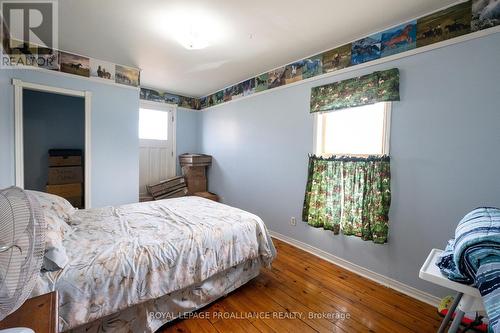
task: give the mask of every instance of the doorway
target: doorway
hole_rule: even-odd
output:
[[[176,172],[175,168],[176,152],[175,137],[176,107],[168,104],[145,101],[141,101],[139,113],[139,133],[140,145],[139,178],[139,191],[140,201],[146,201],[151,199],[147,191],[147,185],[151,185],[175,176]]]
[[[75,208],[90,208],[90,93],[35,84],[14,80],[15,91],[16,163],[16,185],[25,189],[51,193],[66,198]]]

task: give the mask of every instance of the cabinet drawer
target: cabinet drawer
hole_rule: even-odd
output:
[[[48,193],[53,194],[60,196],[64,198],[70,198],[81,197],[82,195],[82,184],[80,183],[75,183],[73,184],[51,185],[47,185],[46,189]]]
[[[48,185],[69,184],[79,183],[83,182],[83,172],[82,167],[77,166],[75,167],[50,167],[48,171]]]
[[[81,166],[82,164],[82,157],[80,156],[49,156],[48,163],[49,163],[49,167],[62,166]]]

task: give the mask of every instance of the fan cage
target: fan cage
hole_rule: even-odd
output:
[[[45,236],[46,226],[42,210],[36,198],[32,195],[17,187],[11,187],[0,192],[0,246],[9,246],[8,250],[0,253],[0,321],[20,307],[30,295],[40,273],[45,247]]]

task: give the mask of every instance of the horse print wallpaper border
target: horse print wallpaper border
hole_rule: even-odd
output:
[[[2,39],[2,52],[1,67],[15,67],[38,68],[43,69],[90,78],[94,78],[105,81],[133,87],[139,87],[140,83],[140,69],[108,62],[64,51],[33,45],[28,45],[24,42],[10,39],[7,33]]]
[[[173,104],[185,108],[196,110],[200,110],[199,98],[189,97],[170,93],[166,91],[156,89],[148,88],[141,87],[140,92],[140,99],[155,102]]]
[[[141,87],[139,99],[172,104],[195,110],[200,110],[253,94],[364,63],[457,37],[500,25],[500,0],[468,0],[386,30],[292,63],[269,71],[201,98],[183,96],[156,89]],[[33,67],[101,80],[140,88],[140,69],[121,65],[63,51],[45,48],[34,45],[27,45],[21,41],[10,40],[8,31],[2,21],[3,26],[1,67],[16,66]]]
[[[55,49],[51,49],[32,44],[28,45],[22,41],[11,39],[8,29],[2,21],[3,34],[1,40],[0,50],[1,58],[0,68],[13,67],[36,68],[69,74],[93,79],[109,83],[114,83],[134,87],[140,87],[140,69],[133,67],[125,66],[89,57]],[[140,88],[140,98],[142,99],[175,104],[181,107],[197,110],[199,110],[199,99],[185,96],[168,93],[146,88]]]
[[[224,89],[199,99],[199,109],[204,109],[230,101],[246,95],[257,93],[302,80],[382,58],[457,37],[474,32],[491,28],[500,25],[500,0],[468,0],[446,8],[386,30],[307,58],[273,70]]]

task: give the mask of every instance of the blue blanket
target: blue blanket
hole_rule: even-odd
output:
[[[455,232],[455,238],[451,239],[437,264],[443,273],[451,280],[476,286],[480,291],[490,323],[490,331],[500,333],[500,208],[476,208],[466,215],[459,223]]]

